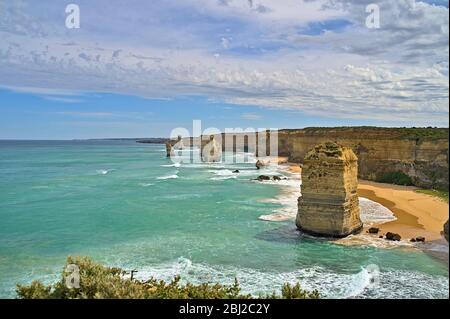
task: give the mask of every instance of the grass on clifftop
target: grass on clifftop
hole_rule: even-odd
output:
[[[67,269],[67,265],[76,265],[79,270],[79,288],[68,288],[66,281],[71,274],[63,272],[60,280],[53,285],[45,285],[39,281],[33,281],[29,286],[23,285],[17,285],[17,296],[22,299],[251,299],[252,295],[242,294],[237,279],[233,285],[226,285],[206,283],[196,285],[188,283],[184,285],[180,284],[180,276],[175,277],[171,282],[158,281],[152,278],[146,281],[131,280],[125,277],[126,272],[119,268],[112,268],[101,265],[86,257],[68,257],[65,269]],[[293,286],[286,284],[282,286],[281,295],[276,294],[260,296],[264,298],[305,299],[318,299],[320,294],[316,291],[307,291],[302,289],[299,284]]]
[[[423,189],[418,189],[420,190],[416,190],[416,192],[425,194],[433,196],[438,198],[448,203],[449,203],[449,190],[441,190]]]

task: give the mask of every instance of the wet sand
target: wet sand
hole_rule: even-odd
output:
[[[449,219],[449,205],[442,200],[430,195],[415,192],[416,187],[400,186],[359,180],[358,193],[360,197],[364,197],[381,204],[391,210],[397,218],[397,220],[380,225],[379,226],[381,234],[388,232],[394,232],[400,234],[404,240],[410,239],[414,237],[421,236],[425,237],[427,241],[434,240],[440,240],[442,237],[443,224]]]

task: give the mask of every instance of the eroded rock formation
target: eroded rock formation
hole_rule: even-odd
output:
[[[222,152],[222,147],[221,143],[217,142],[217,141],[214,135],[209,136],[209,140],[205,141],[202,138],[202,142],[201,151],[202,161],[207,162],[218,162],[221,160]]]
[[[351,149],[342,147],[335,143],[324,143],[316,146],[305,155],[302,180],[302,195],[299,199],[299,203],[296,224],[299,229],[307,233],[314,235],[332,237],[343,237],[361,231],[363,225],[360,218],[359,203],[357,192],[357,173],[358,169],[357,158]]]
[[[278,137],[279,143],[278,147],[279,155],[289,157],[289,161],[301,163],[307,152],[316,145],[324,142],[331,141],[352,149],[358,158],[358,173],[360,178],[371,180],[376,180],[384,174],[392,172],[402,172],[410,177],[414,185],[427,188],[442,188],[447,189],[449,185],[448,175],[449,161],[449,128],[388,128],[366,127],[338,127],[336,128],[314,128],[283,130],[278,131]]]
[[[316,145],[330,141],[337,143],[342,146],[351,148],[358,158],[358,174],[360,178],[370,180],[379,180],[379,177],[392,172],[402,172],[410,177],[414,185],[427,188],[440,188],[449,189],[449,128],[391,128],[369,127],[336,127],[318,128],[292,129],[257,133],[258,145],[255,144],[255,137],[251,137],[246,134],[221,134],[217,134],[216,139],[222,140],[222,150],[227,152],[242,151],[254,153],[260,146],[259,135],[264,133],[266,142],[266,149],[270,149],[269,142],[278,140],[277,155],[288,158],[289,162],[302,163],[307,152]],[[191,145],[200,145],[198,141],[199,137],[191,138]],[[276,139],[272,134],[277,134]]]
[[[182,137],[183,136],[178,136],[176,140],[170,140],[166,142],[166,155],[167,157],[171,157],[175,155],[174,150],[180,150],[184,149],[184,143]]]

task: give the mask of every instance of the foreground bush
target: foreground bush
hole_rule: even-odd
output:
[[[171,282],[167,283],[161,280],[151,279],[144,281],[133,280],[124,277],[126,272],[119,268],[111,268],[100,265],[85,257],[68,257],[66,266],[72,264],[78,265],[79,271],[79,288],[68,288],[66,284],[67,273],[63,273],[60,281],[52,285],[47,286],[37,280],[28,285],[17,285],[17,294],[19,298],[28,299],[111,299],[115,298],[126,299],[245,299],[251,299],[251,295],[242,294],[237,279],[233,285],[211,284],[207,283],[196,285],[191,284],[181,285],[179,276],[175,277]],[[281,298],[291,299],[318,299],[320,294],[316,291],[309,292],[302,289],[299,284],[292,286],[286,283],[281,290]],[[280,296],[275,294],[264,297],[271,298],[280,298]]]

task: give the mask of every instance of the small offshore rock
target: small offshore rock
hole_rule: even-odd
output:
[[[386,234],[386,239],[392,241],[399,241],[401,240],[401,236],[400,235],[396,233],[389,232],[387,233]]]
[[[378,234],[379,232],[379,228],[375,227],[371,227],[370,229],[369,227],[368,233],[373,234]]]
[[[415,238],[416,242],[425,242],[425,237],[421,236]]]
[[[413,238],[409,241],[412,242],[416,242],[416,240],[417,239]]]
[[[234,170],[233,173],[240,173],[240,171],[238,170]]]
[[[278,176],[273,176],[273,180],[276,181],[281,181],[281,178]]]
[[[257,177],[257,180],[260,181],[269,181],[270,179],[270,177],[265,175],[261,175]]]

